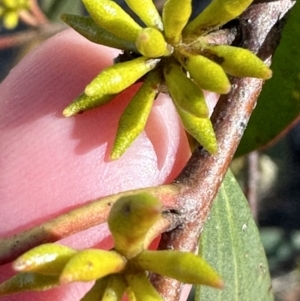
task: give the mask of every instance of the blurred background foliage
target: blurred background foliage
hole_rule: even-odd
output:
[[[300,301],[300,295],[300,189],[300,124],[295,124],[273,145],[234,159],[231,167],[249,202],[255,219],[259,227],[261,238],[266,252],[273,281],[272,283],[276,301]],[[0,29],[0,81],[4,79],[12,68],[34,47],[66,27],[60,20],[60,14],[64,12],[75,14],[86,14],[80,0],[40,0],[38,3],[46,17],[47,22],[41,22],[36,26],[30,26],[21,21],[14,30]],[[209,1],[200,1],[194,0],[194,15],[199,13]],[[161,8],[164,2],[163,0],[156,0],[157,7]],[[123,0],[116,0],[120,5],[126,9],[126,5]]]

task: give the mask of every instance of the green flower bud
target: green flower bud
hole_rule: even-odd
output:
[[[209,111],[205,99],[204,95],[200,88],[190,79],[187,76],[180,65],[173,61],[166,64],[164,70],[164,74],[167,86],[171,96],[174,102],[183,110],[200,118],[205,118],[209,117]]]
[[[134,274],[126,275],[126,279],[135,296],[136,300],[141,301],[163,301],[162,297],[159,294],[152,285],[147,277],[145,273],[137,273],[139,274]]]
[[[14,0],[2,0],[3,5],[7,8],[13,10],[17,9],[18,7],[18,1]]]
[[[111,159],[113,160],[117,159],[123,155],[123,154],[143,130],[145,126],[153,104],[153,102],[158,92],[158,90],[161,80],[160,72],[154,70],[148,74],[144,82],[141,87],[136,94],[132,99],[121,116],[116,136],[111,155]]]
[[[124,50],[133,52],[137,52],[135,44],[119,37],[108,31],[98,26],[91,17],[87,17],[68,14],[62,14],[61,19],[76,31],[89,40],[95,43],[103,45],[110,47]]]
[[[59,276],[52,276],[29,272],[23,272],[25,273],[20,273],[4,282],[0,283],[0,297],[3,296],[16,293],[34,290],[38,291],[42,291],[50,289],[59,285]]]
[[[176,279],[184,283],[208,285],[217,288],[223,288],[224,284],[218,275],[208,263],[200,257],[190,253],[171,250],[163,251],[151,251],[145,250],[135,257],[134,260],[142,269],[150,271],[165,276]]]
[[[5,15],[5,10],[3,6],[0,5],[0,17],[3,17],[4,13]]]
[[[212,124],[209,118],[198,118],[182,110],[180,107],[176,106],[177,111],[180,117],[184,127],[186,131],[198,141],[209,153],[214,154],[217,152],[218,147],[216,138]]]
[[[157,59],[149,59],[145,57],[141,57],[125,62],[114,65],[105,69],[87,86],[85,90],[85,94],[91,97],[94,96],[101,96],[107,94],[116,94],[122,91],[133,84],[140,78],[148,72],[156,67],[157,63],[161,60]]]
[[[150,57],[153,58],[162,56],[166,56],[170,55],[173,49],[170,48],[166,42],[161,32],[154,28],[144,28],[139,34],[136,41],[136,45],[137,49],[140,53],[146,57]]]
[[[137,301],[137,300],[133,291],[129,285],[126,290],[126,296],[127,294],[128,301]]]
[[[201,89],[210,91],[215,92],[221,94],[225,94],[229,92],[231,88],[230,83],[223,69],[219,65],[205,57],[189,51],[185,49],[180,48],[176,55],[176,56],[185,69],[189,71],[191,77],[198,85]]]
[[[34,248],[25,253],[15,260],[13,266],[16,271],[20,271],[22,272],[27,271],[35,272],[48,275],[59,275],[63,269],[65,265],[70,259],[71,257],[75,255],[77,251],[68,247],[62,245],[49,243],[50,244],[44,244]]]
[[[210,46],[206,45],[202,50],[202,54],[212,60],[221,65],[225,72],[231,75],[241,77],[253,77],[257,78],[268,79],[272,76],[272,72],[264,62],[260,60],[257,56],[250,51],[242,48],[224,45],[216,46]]]
[[[164,25],[165,31],[164,29],[166,39],[168,43],[174,44],[178,44],[181,40],[181,34],[183,29],[188,21],[192,11],[192,7],[191,0],[167,0],[164,5],[163,9],[162,14]]]
[[[102,298],[102,301],[118,301],[122,300],[123,293],[125,292],[127,285],[126,280],[125,280],[123,275],[118,275],[114,274],[116,275],[111,275],[108,279],[107,286],[105,290],[104,294]]]
[[[188,39],[190,35],[191,36],[199,36],[211,31],[216,28],[221,26],[240,15],[252,2],[254,0],[213,0],[199,15],[186,26],[183,32],[184,36],[184,39]]]
[[[108,219],[108,224],[115,243],[115,249],[129,259],[133,257],[143,250],[145,238],[150,228],[161,216],[162,204],[158,199],[147,193],[139,193],[139,194],[122,197],[112,206]]]
[[[86,8],[96,23],[101,27],[105,29],[115,35],[123,39],[133,42],[136,40],[138,34],[142,29],[122,8],[113,1],[107,0],[82,0]]]
[[[115,97],[117,95],[106,95],[94,96],[90,97],[83,93],[71,103],[64,109],[63,114],[65,117],[69,117],[88,110],[98,107],[107,103]]]
[[[98,279],[112,273],[117,273],[123,270],[126,264],[126,260],[119,254],[113,251],[107,251],[95,249],[85,249],[87,250],[80,251],[75,255],[71,258],[65,266],[60,276],[60,281],[62,284],[77,281],[89,281]]]
[[[134,0],[125,0],[125,1],[128,5],[140,18],[148,27],[151,27],[156,28],[160,30],[163,30],[163,24],[160,16],[152,0],[144,0],[140,1]]]
[[[3,19],[3,23],[5,28],[10,30],[15,28],[18,25],[19,15],[17,11],[8,11],[4,14]]]
[[[109,276],[103,278],[96,280],[96,281],[94,285],[84,296],[80,301],[93,301],[100,300],[102,301],[102,298],[106,289]]]

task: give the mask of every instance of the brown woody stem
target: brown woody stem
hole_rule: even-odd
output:
[[[212,118],[219,145],[218,155],[209,155],[203,148],[198,148],[193,154],[187,165],[176,180],[176,185],[183,186],[178,197],[182,222],[179,228],[163,234],[159,249],[173,249],[191,252],[195,252],[198,246],[199,236],[210,211],[211,206],[241,139],[262,88],[263,80],[248,78],[234,79],[232,81],[232,91],[227,95],[221,96],[213,114]],[[277,46],[272,41],[281,33],[273,29],[278,20],[291,8],[292,2],[288,0],[278,0],[280,1],[252,5],[240,18],[240,24],[243,35],[242,39],[245,47],[258,54],[264,59],[270,59]],[[175,280],[153,275],[152,281],[162,296],[167,301],[175,301],[179,300],[181,289],[181,283]]]

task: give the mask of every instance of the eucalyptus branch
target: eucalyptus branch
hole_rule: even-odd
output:
[[[248,78],[232,79],[233,88],[229,94],[221,97],[215,109],[212,119],[219,146],[217,155],[209,155],[203,148],[198,148],[194,153],[186,166],[175,182],[184,188],[178,197],[181,210],[183,224],[178,228],[163,234],[159,249],[174,249],[184,251],[195,252],[198,246],[199,236],[210,211],[212,204],[243,134],[262,88],[263,80]],[[270,42],[279,33],[274,26],[292,6],[292,2],[288,0],[282,0],[271,3],[264,3],[253,5],[240,17],[241,28],[245,35],[243,42],[248,48],[266,59],[271,57],[277,46]],[[159,292],[166,301],[174,301],[179,300],[181,289],[181,283],[175,280],[153,275],[152,281]]]

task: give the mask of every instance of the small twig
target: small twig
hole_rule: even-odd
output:
[[[163,201],[164,207],[164,211],[177,209],[177,203],[176,195],[178,195],[178,188],[174,185],[163,185],[161,186],[153,187],[123,192],[100,199],[70,211],[40,225],[0,241],[0,265],[12,261],[18,256],[30,249],[38,245],[49,242],[54,242],[61,239],[99,224],[106,222],[110,209],[113,203],[122,196],[130,195],[146,191]],[[165,230],[169,229],[170,225],[177,226],[176,220],[178,217],[168,214],[164,222],[155,225],[154,231]],[[149,235],[148,240],[152,240],[153,231]],[[156,232],[156,237],[160,232]]]

